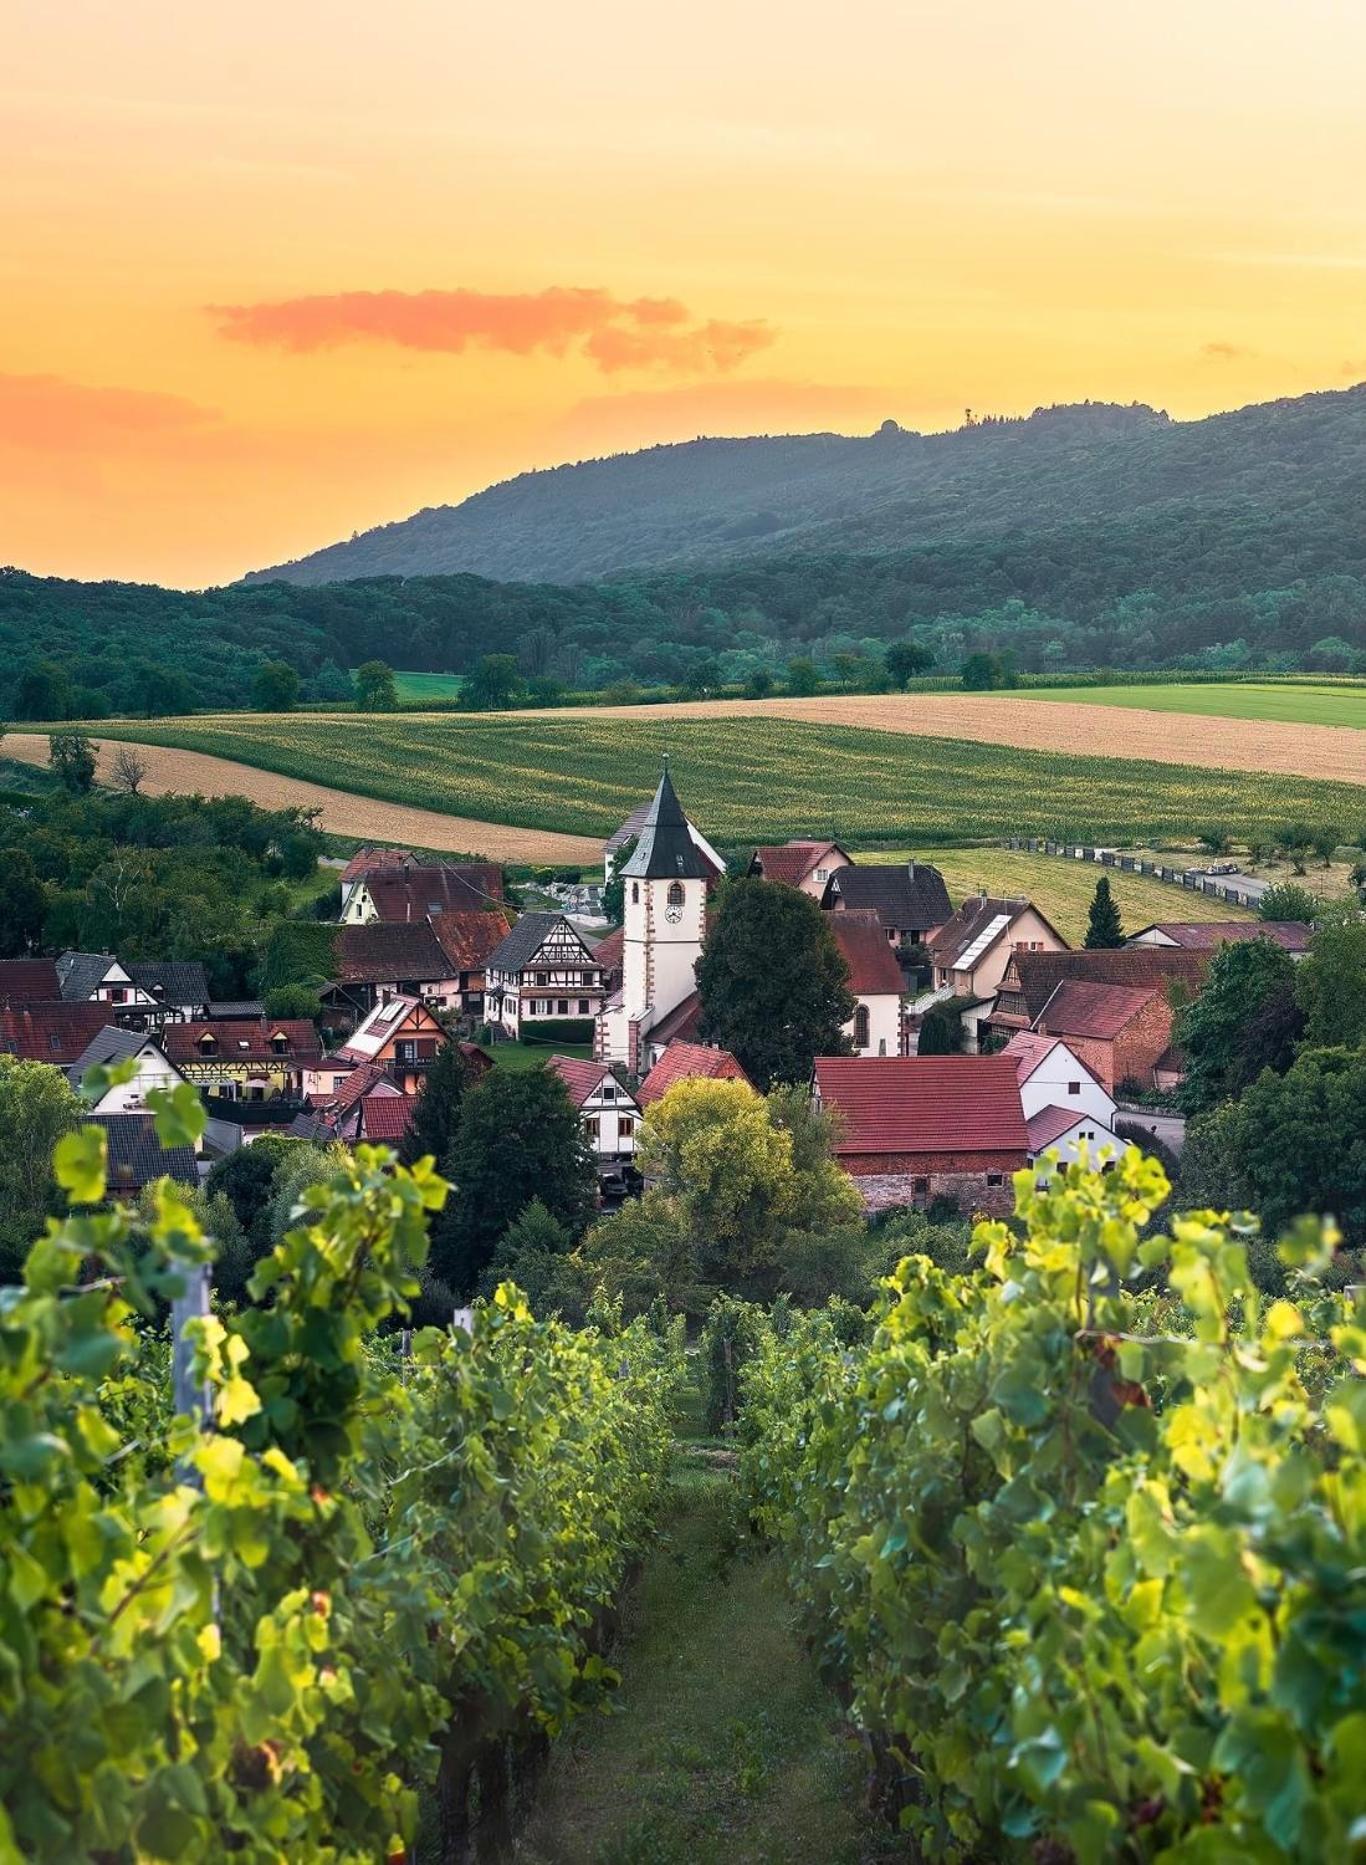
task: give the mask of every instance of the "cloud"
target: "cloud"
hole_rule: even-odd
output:
[[[216,411],[175,395],[129,388],[90,386],[52,375],[0,374],[0,435],[10,447],[71,452],[162,442],[201,432],[219,420]]]
[[[1344,359],[1340,367],[1340,373],[1345,377],[1351,378],[1354,382],[1366,380],[1366,356],[1361,357]]]
[[[556,429],[560,442],[595,450],[695,438],[698,434],[742,435],[760,432],[801,432],[824,426],[868,431],[886,417],[897,414],[899,397],[884,388],[764,378],[722,382],[705,382],[584,398],[569,410]]]
[[[1202,345],[1201,353],[1206,359],[1225,362],[1248,358],[1255,355],[1255,351],[1227,340],[1213,340]]]
[[[307,354],[353,342],[381,342],[411,350],[457,354],[473,348],[524,356],[539,352],[559,356],[572,352],[586,357],[605,374],[640,368],[677,372],[727,372],[773,341],[775,333],[764,321],[696,320],[686,306],[674,299],[621,300],[602,288],[554,287],[535,293],[494,294],[470,290],[359,291],[252,304],[209,306],[221,334],[231,341]]]

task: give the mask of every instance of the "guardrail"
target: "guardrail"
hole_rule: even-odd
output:
[[[1257,895],[1238,886],[1239,876],[1224,880],[1186,868],[1180,868],[1126,854],[1118,850],[1055,842],[1034,838],[1006,838],[1000,845],[1012,850],[1035,853],[1088,862],[1117,871],[1142,875],[1185,890],[1213,896],[1243,907],[1256,907]]]

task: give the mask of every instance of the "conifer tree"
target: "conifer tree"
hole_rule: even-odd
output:
[[[1125,940],[1119,909],[1113,898],[1108,876],[1102,875],[1098,881],[1089,911],[1088,927],[1084,943],[1087,949],[1108,949],[1121,947]]]

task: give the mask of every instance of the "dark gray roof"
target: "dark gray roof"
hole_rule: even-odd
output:
[[[112,953],[91,953],[69,950],[62,953],[55,962],[63,1001],[72,1002],[88,1001],[117,961]]]
[[[162,1147],[156,1136],[154,1121],[150,1114],[132,1113],[92,1116],[106,1131],[108,1154],[108,1187],[111,1194],[134,1193],[153,1180],[165,1175],[180,1183],[198,1185],[196,1154],[190,1146]]]
[[[934,866],[917,862],[908,866],[875,864],[839,867],[831,876],[823,899],[828,906],[837,894],[846,908],[875,910],[884,929],[926,929],[941,926],[951,918],[953,910],[942,874]]]
[[[166,962],[132,962],[126,968],[134,983],[160,1002],[177,1007],[199,1008],[210,1002],[210,993],[204,965],[197,961],[170,961]]]
[[[86,1070],[98,1064],[111,1064],[134,1056],[148,1043],[155,1045],[155,1038],[142,1031],[121,1029],[111,1024],[98,1031],[81,1055],[68,1069],[69,1076],[74,1085],[78,1086]]]
[[[210,1000],[208,1007],[208,1015],[211,1020],[257,1019],[264,1016],[264,1002],[259,1000]]]
[[[560,927],[582,947],[586,958],[592,958],[588,949],[565,917],[557,912],[526,912],[487,957],[486,966],[488,970],[514,974],[529,965],[552,931]]]
[[[636,847],[622,871],[630,878],[660,879],[706,879],[712,871],[697,845],[666,768],[663,773]]]

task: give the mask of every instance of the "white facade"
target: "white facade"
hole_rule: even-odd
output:
[[[855,1015],[843,1027],[843,1033],[850,1042],[855,1054],[863,1056],[896,1056],[902,1054],[902,995],[889,993],[857,993]]]
[[[603,969],[566,920],[560,918],[530,958],[515,970],[502,970],[490,965],[486,978],[485,1011],[515,1040],[555,1021],[596,1019],[604,1002]]]
[[[1055,1152],[1062,1167],[1078,1163],[1084,1158],[1088,1167],[1093,1170],[1103,1167],[1123,1154],[1127,1143],[1118,1137],[1105,1122],[1093,1116],[1080,1116],[1073,1124],[1055,1137],[1049,1139],[1037,1154],[1031,1152],[1031,1163],[1035,1163]]]
[[[598,1087],[579,1108],[586,1141],[598,1164],[619,1163],[633,1158],[641,1116],[640,1109],[627,1089],[609,1075],[605,1075]]]
[[[1097,1122],[1108,1128],[1114,1117],[1116,1102],[1103,1085],[1063,1042],[1059,1039],[1020,1083],[1023,1112],[1027,1121],[1049,1106],[1065,1107],[1092,1122]]]
[[[146,1111],[146,1095],[152,1090],[173,1088],[185,1079],[153,1039],[149,1038],[140,1045],[132,1059],[136,1072],[131,1080],[111,1086],[89,1111],[100,1114],[131,1113]]]
[[[628,878],[625,883],[622,985],[618,999],[606,1007],[602,1020],[604,1060],[636,1069],[648,1064],[647,1033],[696,990],[696,969],[705,936],[707,887],[704,878],[688,877],[680,879]]]

